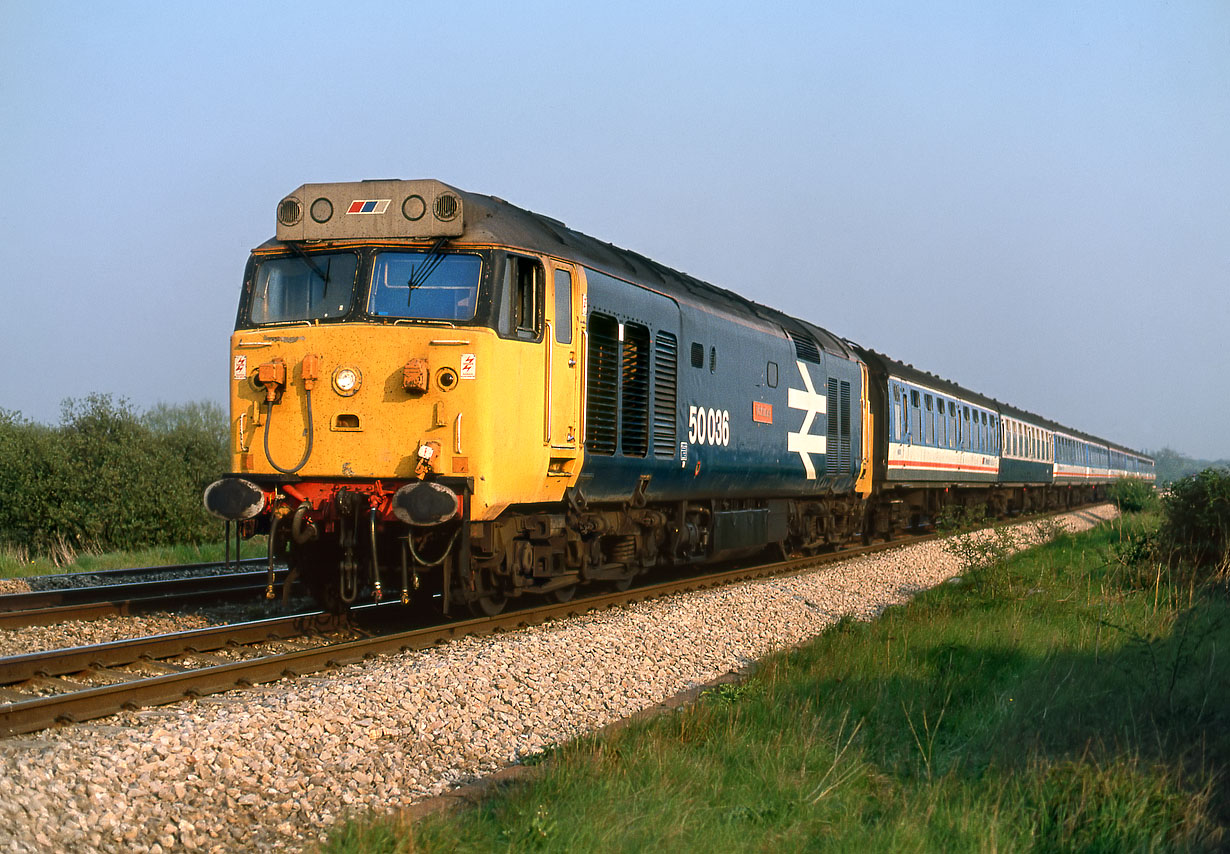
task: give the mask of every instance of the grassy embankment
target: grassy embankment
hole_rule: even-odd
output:
[[[997,538],[981,546],[955,545],[970,567],[959,583],[943,585],[869,623],[842,622],[808,646],[767,659],[745,683],[708,692],[699,703],[675,713],[563,745],[540,758],[538,776],[503,789],[474,808],[412,824],[396,815],[361,819],[334,833],[327,851],[876,851],[1144,851],[1217,849],[1226,845],[1230,806],[1224,774],[1230,754],[1230,614],[1224,587],[1201,586],[1188,574],[1141,556],[1159,517],[1145,513],[1008,558]]]

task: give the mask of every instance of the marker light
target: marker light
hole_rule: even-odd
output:
[[[333,372],[332,381],[333,386],[338,395],[349,396],[357,392],[362,382],[361,373],[357,368],[349,367],[339,367]]]
[[[420,220],[426,211],[426,204],[422,196],[416,194],[412,194],[403,201],[402,210],[404,217],[408,220],[413,222]]]
[[[323,197],[319,197],[313,202],[310,209],[311,216],[314,221],[322,224],[328,221],[333,216],[333,206],[329,199]]]

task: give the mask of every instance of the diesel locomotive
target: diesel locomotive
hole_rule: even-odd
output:
[[[510,598],[529,594],[568,600],[582,584],[597,582],[623,587],[656,567],[704,562],[772,548],[795,554],[881,537],[932,521],[948,506],[980,506],[999,516],[1096,500],[1117,477],[1154,477],[1149,457],[989,398],[848,341],[821,328],[570,229],[557,220],[429,179],[303,185],[278,202],[276,236],[253,250],[246,269],[230,352],[231,472],[205,490],[205,507],[246,535],[267,533],[271,559],[281,558],[329,608],[389,596],[438,600],[446,613],[460,607],[494,615]]]

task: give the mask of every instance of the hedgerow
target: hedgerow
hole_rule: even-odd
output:
[[[1121,478],[1111,485],[1110,496],[1121,512],[1140,512],[1156,508],[1158,503],[1156,492],[1151,484],[1140,479],[1128,478]]]
[[[1230,569],[1230,470],[1208,468],[1201,472],[1175,481],[1163,499],[1164,520],[1161,531],[1163,545],[1180,561],[1202,571],[1201,575],[1224,578]]]
[[[29,421],[17,413],[0,410],[0,545],[32,554],[125,549],[172,544],[195,544],[219,538],[219,523],[204,511],[200,498],[203,488],[227,469],[227,422],[221,407],[210,402],[170,406],[162,404],[139,416],[125,400],[114,401],[110,395],[93,394],[82,400],[65,400],[58,427]]]

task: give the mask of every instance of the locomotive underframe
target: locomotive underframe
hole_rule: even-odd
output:
[[[273,510],[246,527],[245,533],[270,532],[271,556],[284,558],[324,607],[339,611],[352,603],[398,596],[405,602],[440,600],[436,606],[447,614],[461,606],[479,614],[497,614],[509,599],[536,594],[566,602],[582,584],[604,583],[625,589],[637,577],[654,569],[729,559],[770,550],[782,555],[820,553],[854,543],[893,539],[908,529],[935,527],[948,513],[983,509],[990,519],[1071,507],[1103,497],[1105,485],[985,485],[936,487],[922,484],[884,488],[866,499],[850,493],[807,498],[727,499],[589,506],[576,493],[560,504],[511,508],[494,521],[468,521],[464,499],[458,517],[439,525],[407,525],[393,516],[389,508],[390,486],[379,484],[334,484],[283,484]]]

